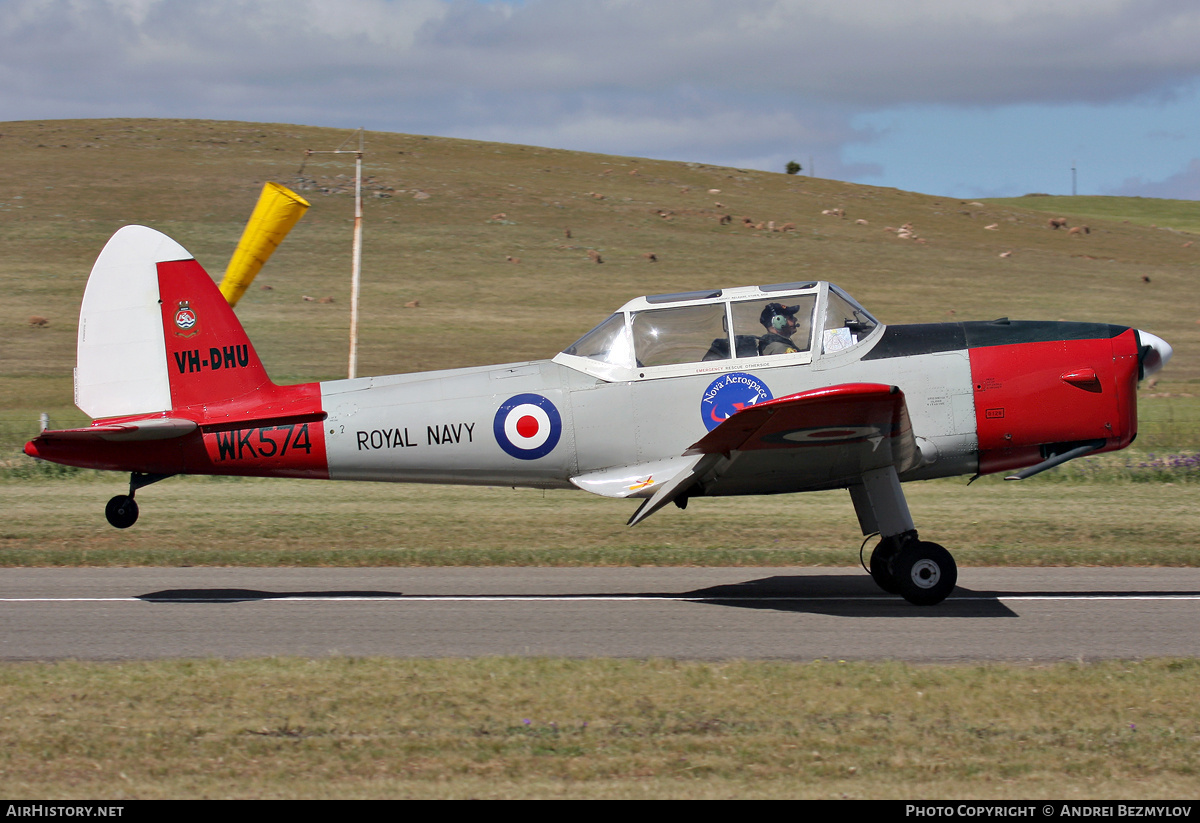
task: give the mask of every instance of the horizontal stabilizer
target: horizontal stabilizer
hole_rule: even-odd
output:
[[[164,440],[183,436],[190,433],[198,428],[197,423],[190,420],[166,418],[154,418],[138,421],[95,425],[90,427],[61,430],[48,430],[41,433],[38,439],[48,441],[70,440],[81,441],[93,441],[98,440],[119,442],[126,441],[141,441]]]
[[[165,440],[184,436],[200,429],[206,432],[215,432],[298,425],[323,421],[328,416],[324,411],[308,413],[286,413],[248,418],[232,418],[226,421],[207,422],[202,425],[187,419],[157,417],[148,419],[113,423],[99,423],[92,426],[72,429],[43,431],[37,439],[43,441],[99,441],[124,442]]]

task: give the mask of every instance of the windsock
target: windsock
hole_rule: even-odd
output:
[[[310,204],[294,192],[273,182],[267,182],[230,262],[219,289],[231,306],[236,304],[267,260],[308,208]]]

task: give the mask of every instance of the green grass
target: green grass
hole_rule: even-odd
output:
[[[1200,235],[1200,200],[1171,200],[1140,198],[1087,196],[1056,196],[1028,195],[1021,198],[993,199],[988,203],[1023,208],[1069,218],[1069,225],[1084,225],[1086,220],[1117,221],[1187,234],[1179,242],[1197,239],[1194,235]]]
[[[715,566],[853,565],[863,538],[846,492],[693,500],[685,512],[670,506],[632,529],[624,525],[636,503],[603,499],[578,491],[548,491],[288,480],[173,478],[138,492],[142,518],[129,530],[113,530],[102,517],[109,496],[124,492],[125,477],[80,471],[69,475],[13,479],[0,483],[7,519],[0,531],[0,566],[130,566],[134,565],[365,566],[469,565],[572,566],[700,565]],[[1196,467],[1176,469],[1170,480],[1134,481],[1137,470],[1107,469],[1108,477],[1072,483],[1042,475],[1016,484],[991,476],[967,486],[965,478],[908,484],[905,493],[922,536],[951,548],[961,566],[1012,565],[1196,565],[1195,532]]]
[[[1200,708],[1191,697],[1200,664],[1190,660],[1015,666],[914,667],[900,663],[705,663],[495,658],[481,661],[403,661],[378,659],[19,664],[0,667],[0,703],[5,707],[6,744],[0,752],[0,790],[8,798],[121,800],[167,798],[500,798],[1119,799],[1192,799],[1200,789]]]

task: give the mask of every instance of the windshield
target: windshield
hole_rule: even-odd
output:
[[[867,336],[878,325],[877,321],[860,306],[845,294],[831,287],[829,292],[822,337],[822,344],[824,353],[833,353],[849,348]]]
[[[566,349],[563,353],[587,358],[615,365],[631,367],[633,364],[632,351],[625,323],[625,314],[616,313],[582,337],[575,343]]]

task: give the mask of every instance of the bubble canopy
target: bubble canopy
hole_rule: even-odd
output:
[[[646,296],[633,299],[554,358],[555,362],[610,381],[646,379],[726,370],[731,367],[752,368],[809,363],[815,358],[853,348],[883,327],[851,297],[832,283],[818,281]]]

